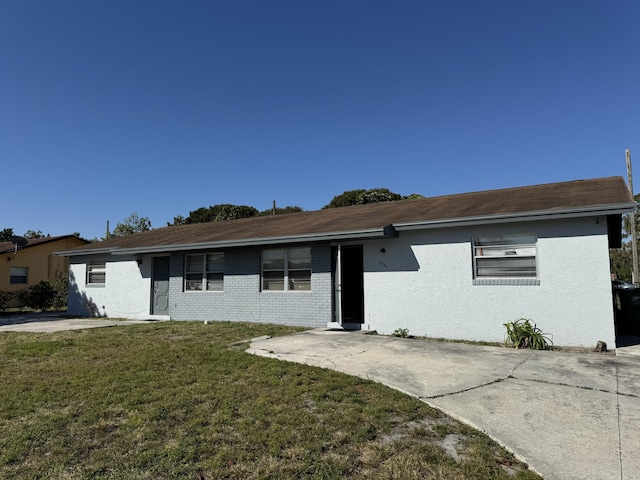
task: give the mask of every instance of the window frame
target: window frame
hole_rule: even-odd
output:
[[[9,272],[9,284],[14,285],[27,285],[29,276],[29,267],[10,267]],[[25,274],[18,274],[13,271],[16,270],[23,270]],[[15,281],[19,278],[24,278],[24,281]]]
[[[204,253],[189,253],[184,255],[183,276],[183,292],[190,293],[196,293],[201,292],[205,293],[218,292],[224,292],[224,281],[225,259],[224,252],[208,252]],[[200,266],[199,271],[188,271],[190,258],[201,257],[200,262],[194,263]],[[200,285],[200,288],[188,288],[189,282],[195,282]],[[209,258],[214,256],[221,258],[221,262],[210,262]],[[209,288],[210,284],[219,284],[221,288]],[[199,279],[194,276],[200,275]],[[193,277],[190,280],[189,276]]]
[[[312,276],[313,271],[312,264],[312,250],[310,246],[298,246],[294,247],[263,249],[261,253],[261,264],[260,287],[261,292],[294,292],[299,293],[312,291]],[[270,260],[281,261],[281,267],[276,266],[272,268],[265,267],[265,254],[273,254],[279,252],[283,252],[282,257],[277,256]],[[282,288],[268,288],[269,284],[265,282],[268,277],[275,279],[280,277]],[[307,250],[302,256],[298,254],[303,250]],[[299,261],[300,265],[294,265],[295,260]],[[272,276],[264,274],[278,274]],[[296,288],[297,284],[301,288]]]
[[[479,284],[501,280],[508,283],[521,284],[529,282],[533,284],[539,284],[538,245],[537,234],[527,233],[518,234],[484,235],[472,237],[473,280]],[[498,273],[481,273],[481,269],[492,270]]]
[[[87,285],[106,285],[106,261],[92,261],[87,264],[86,281]],[[94,277],[100,278],[101,275],[103,281],[95,280]]]

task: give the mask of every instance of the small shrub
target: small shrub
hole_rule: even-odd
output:
[[[26,306],[36,310],[47,310],[53,305],[54,299],[56,293],[53,287],[46,281],[40,281],[40,282],[25,289],[19,292],[19,298]]]
[[[537,327],[535,323],[532,324],[530,319],[520,318],[513,322],[509,322],[504,324],[507,330],[505,341],[505,346],[516,348],[527,348],[540,350],[544,350],[550,347],[553,343],[550,336]]]
[[[5,290],[0,290],[0,311],[4,311],[8,302],[13,299],[13,293]]]
[[[54,281],[53,286],[55,293],[52,304],[52,307],[57,310],[62,310],[67,306],[68,290],[68,274],[66,273],[58,276]]]
[[[400,329],[396,329],[391,336],[403,338],[407,338],[409,335],[409,329],[407,328],[398,328]]]

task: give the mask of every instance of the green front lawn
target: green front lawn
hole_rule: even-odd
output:
[[[378,384],[327,370],[248,355],[242,346],[228,347],[233,342],[262,335],[283,335],[295,329],[270,325],[186,322],[157,323],[46,334],[5,332],[0,335],[0,478],[39,479],[263,479],[320,478],[471,479],[538,478],[488,437],[449,418],[421,402]]]

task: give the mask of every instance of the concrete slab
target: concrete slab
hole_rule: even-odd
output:
[[[632,396],[618,395],[620,417],[621,467],[621,478],[625,479],[640,479],[640,398],[636,396]]]
[[[21,332],[55,332],[60,331],[117,326],[133,324],[148,323],[146,320],[118,320],[98,318],[67,318],[58,313],[39,313],[37,314],[31,314],[4,316],[0,316],[0,332],[6,331]]]
[[[547,479],[616,480],[640,479],[640,357],[628,354],[594,353],[541,352],[370,335],[359,335],[342,331],[313,330],[288,336],[254,341],[247,351],[254,354],[328,368],[377,381],[416,397],[454,417],[485,432],[509,449]]]
[[[620,464],[617,416],[601,412],[616,412],[616,393],[572,388],[554,384],[540,383],[532,384],[529,380],[509,379],[502,383],[426,401],[452,416],[472,425],[497,440],[547,479],[606,480],[620,480]]]
[[[618,359],[614,353],[571,353],[556,351],[528,351],[527,361],[522,363],[513,373],[517,378],[534,381],[552,383],[605,391],[615,392],[617,387],[616,372]]]

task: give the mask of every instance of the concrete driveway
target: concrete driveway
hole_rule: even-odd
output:
[[[571,353],[552,351],[534,351],[438,342],[326,330],[313,330],[287,336],[252,341],[248,353],[322,367],[377,381],[413,396],[486,433],[504,446],[546,479],[613,480],[640,479],[640,353],[635,346],[620,350],[616,353]]]
[[[140,320],[117,320],[102,318],[69,318],[63,314],[46,312],[44,313],[34,313],[4,316],[0,316],[0,332],[4,331],[27,332],[52,332],[68,330],[74,330],[140,323],[148,323],[148,321]]]

